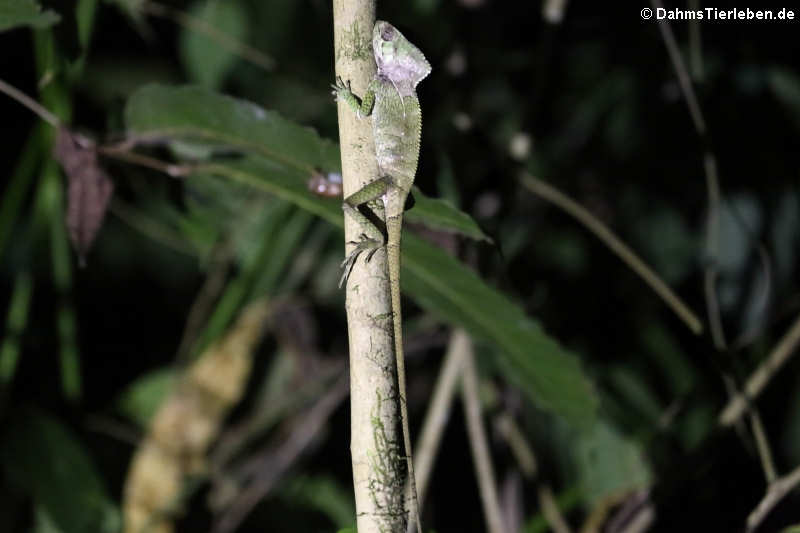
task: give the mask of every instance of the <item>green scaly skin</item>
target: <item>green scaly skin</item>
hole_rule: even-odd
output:
[[[404,207],[416,174],[419,156],[421,127],[421,112],[416,92],[416,85],[430,73],[431,67],[422,53],[388,22],[376,21],[373,32],[373,47],[377,68],[376,76],[369,85],[366,93],[361,100],[351,92],[350,85],[339,78],[333,88],[337,99],[346,102],[359,116],[372,118],[379,177],[343,201],[343,211],[359,224],[363,232],[355,247],[342,264],[344,271],[339,285],[345,282],[358,256],[367,251],[366,261],[382,246],[386,246],[388,263],[398,384],[404,442],[412,497],[412,510],[418,533],[422,533],[412,456],[406,397],[406,381],[403,350],[400,287],[400,248]],[[382,199],[385,209],[386,235],[366,216],[357,209],[362,205],[369,207]]]

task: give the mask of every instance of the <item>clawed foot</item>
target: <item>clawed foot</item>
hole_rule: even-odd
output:
[[[346,282],[359,255],[363,252],[368,252],[365,261],[369,262],[373,256],[383,245],[382,241],[370,238],[365,234],[361,233],[359,241],[350,241],[348,244],[356,245],[356,248],[350,252],[341,264],[343,272],[339,282],[339,289]]]
[[[336,102],[337,101],[341,100],[346,102],[346,95],[352,94],[350,81],[344,82],[340,76],[336,76],[336,84],[331,84],[332,89],[333,89],[332,93],[335,97]]]

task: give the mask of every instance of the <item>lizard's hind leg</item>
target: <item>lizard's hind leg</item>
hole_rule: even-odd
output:
[[[353,241],[346,243],[356,247],[346,256],[341,265],[343,271],[339,284],[340,288],[346,281],[359,255],[363,252],[368,252],[365,261],[369,261],[378,250],[386,244],[386,237],[378,226],[357,208],[361,205],[370,205],[381,201],[380,197],[384,195],[388,187],[389,177],[384,177],[369,183],[356,192],[345,199],[342,205],[345,215],[358,223],[362,231],[358,241]]]

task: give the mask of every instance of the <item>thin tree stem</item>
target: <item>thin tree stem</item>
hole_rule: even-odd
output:
[[[750,402],[755,400],[782,366],[791,358],[800,342],[800,317],[798,317],[788,331],[781,339],[767,358],[750,376],[745,383],[743,393],[735,395],[728,403],[719,416],[719,424],[723,426],[729,426],[735,423],[746,410]]]
[[[420,433],[420,437],[415,449],[415,470],[417,482],[417,489],[420,509],[422,509],[430,476],[443,434],[450,416],[450,412],[462,369],[462,353],[469,343],[469,337],[463,330],[457,329],[453,333],[437,379],[426,416]]]
[[[703,329],[702,323],[696,314],[663,282],[659,276],[606,226],[598,219],[582,206],[552,186],[537,178],[527,174],[522,176],[522,182],[530,191],[558,207],[577,220],[596,236],[627,265],[647,283],[654,291],[690,329],[694,334],[700,334]]]
[[[0,92],[4,93],[21,104],[26,107],[42,119],[57,129],[60,125],[60,121],[56,115],[51,112],[32,98],[1,79],[0,80]]]
[[[487,531],[491,533],[502,533],[506,531],[503,524],[502,515],[497,489],[496,479],[490,456],[488,441],[481,411],[477,372],[475,368],[474,356],[471,347],[462,351],[462,392],[467,429],[478,481],[480,494],[485,516]]]

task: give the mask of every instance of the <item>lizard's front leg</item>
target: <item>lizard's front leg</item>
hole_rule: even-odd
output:
[[[356,112],[359,117],[365,117],[370,116],[375,102],[375,93],[371,84],[363,98],[359,99],[351,90],[350,81],[344,82],[342,78],[337,75],[336,83],[331,85],[333,89],[332,93],[336,98],[337,101],[342,101],[346,103]]]
[[[343,271],[339,284],[340,288],[347,279],[358,256],[363,252],[368,251],[366,260],[369,261],[377,250],[386,244],[386,236],[373,222],[358,209],[359,206],[380,200],[388,188],[389,178],[383,177],[369,183],[353,194],[344,199],[342,206],[345,215],[358,223],[362,231],[360,240],[347,242],[356,246],[346,257],[341,265]]]

